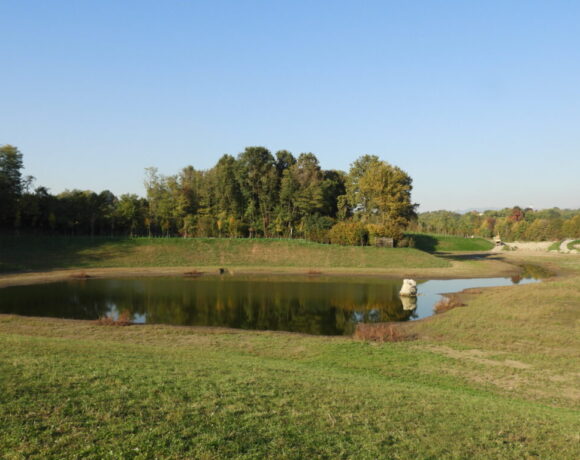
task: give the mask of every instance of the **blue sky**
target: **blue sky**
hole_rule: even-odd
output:
[[[72,188],[143,194],[144,167],[155,166],[168,175],[189,164],[201,170],[212,166],[223,153],[237,154],[249,145],[317,154],[324,169],[345,169],[361,154],[374,154],[406,170],[414,179],[414,199],[422,210],[512,206],[580,207],[580,1],[399,1],[395,2],[285,1],[52,1],[0,0],[3,36],[0,42],[0,143],[16,144],[24,154],[26,171],[55,193]]]

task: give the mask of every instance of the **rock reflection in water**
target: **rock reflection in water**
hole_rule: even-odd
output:
[[[411,311],[416,309],[417,307],[417,297],[411,297],[403,296],[401,297],[402,305],[403,309],[407,311]]]

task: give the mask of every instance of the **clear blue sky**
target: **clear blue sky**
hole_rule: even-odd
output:
[[[251,144],[316,154],[325,169],[345,169],[360,154],[374,154],[405,169],[415,180],[414,200],[425,210],[519,205],[541,207],[580,207],[580,1],[437,1],[348,2],[330,1],[55,1],[0,0],[2,35],[0,42],[0,143],[16,144],[24,154],[26,171],[54,193],[71,188],[143,193],[144,167],[157,165],[162,173],[172,174],[188,164],[200,169],[210,168],[223,153],[237,154]]]

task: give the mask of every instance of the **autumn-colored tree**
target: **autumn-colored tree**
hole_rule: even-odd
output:
[[[399,168],[382,161],[378,157],[366,155],[353,162],[346,181],[346,194],[349,205],[355,218],[363,222],[382,225],[386,229],[392,229],[392,236],[397,238],[408,225],[416,216],[415,210],[417,205],[413,204],[411,199],[412,181],[409,175]]]

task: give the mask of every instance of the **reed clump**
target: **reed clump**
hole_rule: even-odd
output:
[[[133,324],[131,320],[131,315],[129,311],[125,310],[119,314],[117,319],[107,316],[99,318],[96,322],[98,325],[107,326],[128,326]]]

